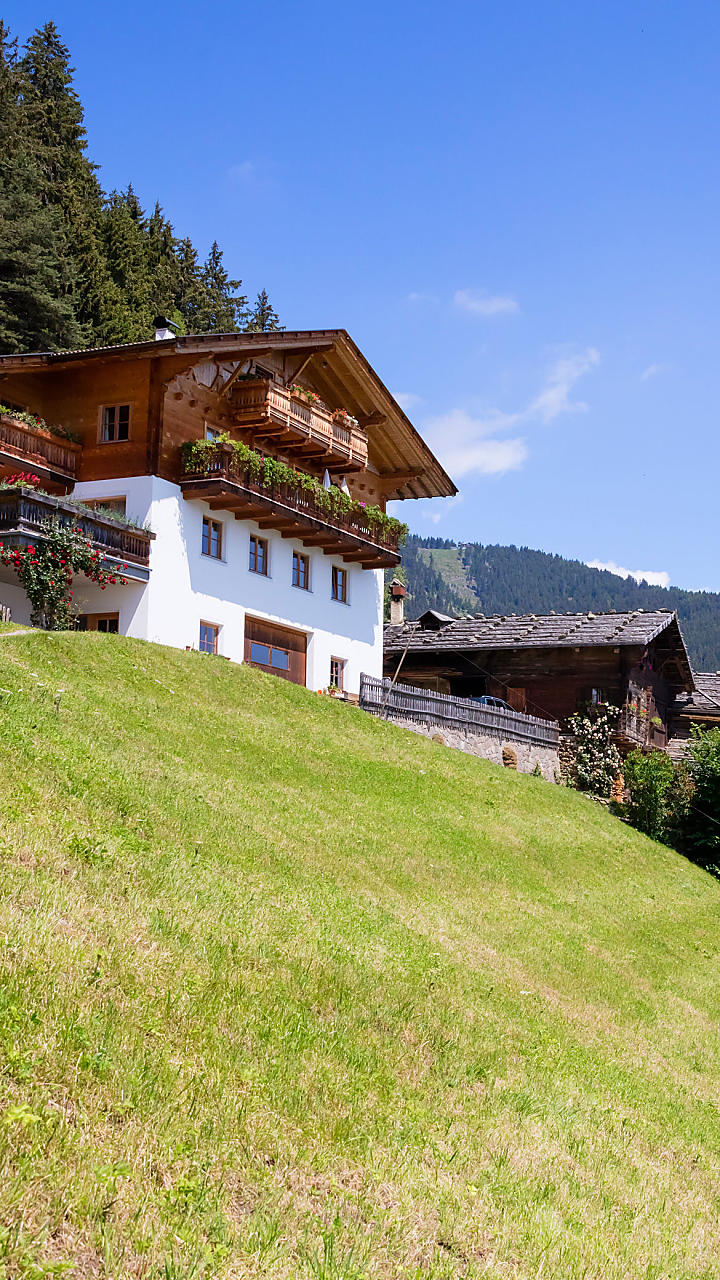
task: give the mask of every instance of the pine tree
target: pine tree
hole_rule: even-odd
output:
[[[148,230],[146,218],[133,188],[129,186],[126,192],[112,192],[106,202],[102,226],[104,250],[114,291],[101,330],[101,339],[105,343],[141,341],[152,337],[155,310],[148,256]]]
[[[28,40],[19,68],[22,94],[34,158],[41,177],[44,203],[59,209],[65,236],[66,253],[58,263],[63,294],[70,300],[83,337],[91,342],[105,321],[111,287],[101,243],[102,192],[93,166],[87,157],[82,105],[73,85],[73,69],[70,64],[69,51],[60,38],[54,23],[49,22]]]
[[[201,301],[203,291],[202,274],[197,251],[188,237],[178,242],[176,251],[178,267],[178,289],[175,301],[175,309],[181,318],[183,330],[188,333],[198,333],[198,318],[200,313]]]
[[[196,331],[202,333],[224,333],[242,330],[247,319],[247,297],[236,292],[242,284],[242,280],[233,280],[229,278],[224,266],[222,253],[216,241],[214,241],[201,273],[202,292],[196,319],[197,327]]]
[[[270,302],[267,292],[264,288],[257,295],[256,301],[251,311],[245,327],[247,331],[255,332],[270,331],[279,331],[285,328],[279,322],[279,317]]]
[[[219,332],[279,328],[278,318],[263,289],[250,313],[238,280],[229,279],[218,244],[214,243],[203,267],[190,239],[178,240],[158,203],[148,219],[132,187],[105,197],[88,155],[82,104],[74,86],[69,53],[52,21],[30,36],[21,59],[6,27],[0,21],[0,349],[9,350],[65,347],[142,340],[151,337],[155,314],[167,314],[183,332]]]
[[[0,20],[0,350],[7,352],[34,349],[55,349],[76,345],[82,340],[82,332],[74,317],[70,286],[72,279],[68,244],[60,211],[44,202],[44,176],[40,169],[28,122],[28,113],[22,95],[23,80],[17,54],[17,42],[12,39],[6,26]]]

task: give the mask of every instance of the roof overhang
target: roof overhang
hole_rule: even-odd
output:
[[[0,356],[0,382],[15,373],[52,373],[104,363],[143,359],[162,360],[163,376],[176,376],[197,363],[211,360],[232,361],[276,353],[301,357],[303,372],[321,396],[334,406],[347,408],[368,431],[370,465],[379,475],[387,500],[455,495],[456,486],[365,357],[344,329],[327,330],[191,335],[84,350],[20,354]]]

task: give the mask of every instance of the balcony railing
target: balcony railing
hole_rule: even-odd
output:
[[[185,497],[206,499],[215,509],[233,510],[239,518],[256,519],[261,526],[278,529],[286,535],[337,553],[344,558],[360,561],[366,567],[391,567],[399,563],[400,527],[380,525],[357,506],[352,510],[334,509],[329,494],[326,505],[314,490],[301,484],[268,482],[229,444],[220,444],[211,448],[204,448],[200,458],[187,457],[183,459],[182,489]]]
[[[29,538],[41,540],[49,522],[56,519],[61,525],[79,528],[87,539],[110,559],[146,567],[149,563],[150,542],[156,536],[148,531],[129,528],[101,516],[79,511],[77,507],[61,499],[38,493],[31,488],[19,487],[0,491],[0,536],[6,541],[24,542]]]
[[[254,430],[257,436],[268,438],[275,437],[283,449],[304,456],[325,457],[330,467],[351,471],[365,468],[368,460],[368,434],[351,419],[332,412],[319,402],[310,402],[302,395],[267,379],[254,379],[235,383],[231,394],[234,425]]]
[[[74,484],[77,460],[82,447],[69,441],[62,441],[43,427],[34,427],[8,416],[1,416],[0,421],[0,464],[16,466],[19,471],[28,468],[38,471],[51,473],[53,479]]]
[[[665,726],[654,724],[652,718],[626,705],[621,708],[615,732],[618,739],[625,743],[645,749],[654,748],[664,748],[667,741],[667,732]]]

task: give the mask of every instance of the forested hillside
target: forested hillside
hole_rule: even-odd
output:
[[[720,666],[720,594],[651,586],[548,553],[514,546],[488,546],[474,542],[459,546],[448,540],[409,536],[402,556],[410,594],[408,615],[415,618],[430,606],[452,615],[460,613],[529,613],[667,608],[677,610],[695,670],[717,670]]]
[[[75,89],[69,52],[52,21],[36,31],[21,50],[5,24],[0,20],[0,352],[59,349],[137,341],[152,337],[154,315],[164,313],[184,332],[279,329],[278,318],[263,288],[252,307],[240,290],[242,282],[228,276],[220,247],[214,242],[204,262],[189,237],[178,237],[158,203],[148,217],[132,188],[104,193],[87,150],[83,106]]]

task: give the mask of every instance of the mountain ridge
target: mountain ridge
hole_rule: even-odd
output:
[[[606,612],[611,611],[671,609],[677,611],[694,670],[714,671],[720,668],[720,593],[654,586],[551,553],[513,545],[465,543],[410,534],[403,552],[403,564],[408,586],[408,617],[417,617],[429,607],[449,614],[492,613]]]

